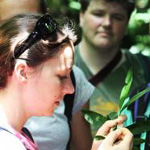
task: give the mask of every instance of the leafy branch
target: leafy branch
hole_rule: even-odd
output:
[[[117,112],[112,112],[110,113],[106,116],[104,116],[96,112],[88,110],[82,110],[82,112],[85,118],[90,124],[94,124],[95,127],[98,128],[102,126],[107,120],[111,120],[115,119],[122,114],[123,111],[127,108],[134,102],[137,100],[147,92],[149,92],[150,90],[150,88],[147,88],[130,98],[129,95],[129,94],[133,79],[133,76],[132,69],[130,68],[125,79],[125,84],[122,89],[121,92],[119,100],[119,108]],[[140,121],[140,122],[132,124],[126,127],[134,134],[134,135],[139,134],[150,131],[149,125],[150,127],[150,121]],[[145,142],[146,142],[146,140],[138,138],[134,138],[133,143],[134,141],[134,149],[139,149],[135,146]],[[96,141],[97,140],[101,140],[105,138],[106,137],[99,136],[95,136]]]

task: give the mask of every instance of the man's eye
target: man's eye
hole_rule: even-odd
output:
[[[95,16],[100,17],[104,16],[104,14],[100,12],[93,12],[92,14]]]
[[[92,9],[91,14],[98,17],[101,17],[105,15],[105,11],[101,10],[93,10]]]
[[[125,17],[120,15],[113,15],[112,17],[116,20],[121,21],[125,19]]]

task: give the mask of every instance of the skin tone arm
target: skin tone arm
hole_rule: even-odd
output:
[[[92,150],[131,150],[132,148],[132,140],[133,136],[131,132],[128,129],[124,128],[120,128],[114,131],[112,131],[112,128],[117,125],[120,127],[124,124],[123,123],[126,119],[126,117],[124,116],[122,116],[118,118],[117,119],[108,121],[105,123],[103,125],[98,131],[96,135],[100,135],[106,137],[104,140],[94,140],[93,143]]]
[[[91,150],[92,140],[92,136],[90,130],[90,126],[88,122],[84,119],[84,116],[83,116],[81,111],[80,110],[74,115],[73,116],[72,121],[71,126],[72,124],[72,138],[73,150]],[[84,109],[88,109],[89,105],[89,103],[88,103],[84,106],[83,107]]]

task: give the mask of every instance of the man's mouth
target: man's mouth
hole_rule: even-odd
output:
[[[108,32],[98,32],[98,34],[104,37],[110,37],[112,34]]]

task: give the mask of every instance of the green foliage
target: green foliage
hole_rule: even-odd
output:
[[[132,77],[132,71],[133,70],[129,69],[127,76],[125,80],[125,84],[121,92],[119,103],[119,107],[122,111],[123,105],[129,94],[129,92],[132,82],[133,78]],[[121,112],[120,110],[119,115]]]
[[[128,126],[127,127],[131,132],[132,130],[132,132],[134,135],[143,133],[144,132],[148,132],[150,129],[150,120],[146,120],[148,121],[141,121]]]
[[[140,53],[140,52],[145,55],[150,55],[150,40],[149,31],[150,11],[149,4],[144,4],[145,6],[142,10],[138,8],[133,12],[131,17],[130,17],[128,29],[125,37],[123,42],[122,43],[122,47],[125,48],[130,49],[131,47],[131,52],[136,53]],[[64,18],[62,17],[66,16],[74,20],[75,20],[77,29],[76,28],[77,31],[76,32],[79,38],[79,42],[81,37],[81,32],[79,26],[79,18],[80,4],[79,0],[46,0],[47,3],[50,11],[53,15],[54,16],[58,16]],[[142,3],[148,1],[146,0],[141,0]],[[139,7],[143,7],[143,5]]]
[[[81,6],[80,3],[72,0],[71,2],[70,0],[69,7],[72,9],[80,10]]]
[[[108,118],[100,114],[93,111],[87,110],[82,110],[82,112],[85,118],[90,124],[94,124],[96,127],[100,127],[103,123],[105,123],[106,120],[107,122]]]
[[[141,97],[142,96],[147,92],[150,91],[150,88],[146,88],[146,89],[133,96],[124,106],[120,108],[119,113],[120,115],[121,113],[121,112],[131,104]]]
[[[144,139],[134,138],[133,141],[134,145],[138,145],[143,143],[147,141]]]
[[[82,110],[83,114],[84,114],[85,118],[90,124],[94,124],[98,129],[100,127],[108,120],[116,119],[118,116],[122,114],[123,110],[124,110],[130,106],[128,105],[130,105],[142,96],[147,92],[150,91],[150,88],[146,88],[146,89],[138,93],[132,97],[130,99],[129,94],[129,93],[133,79],[132,74],[132,69],[129,69],[125,80],[125,84],[123,88],[122,89],[120,96],[119,103],[119,108],[118,112],[112,112],[106,116],[104,116],[98,113],[88,110]],[[142,121],[132,124],[126,127],[134,134],[134,135],[139,134],[150,131],[150,121],[148,120],[146,121]],[[137,139],[134,139],[134,149],[136,150],[138,149],[135,145],[140,144],[146,141],[144,140],[139,138],[135,138]],[[103,137],[95,136],[96,140],[100,140],[105,138]],[[116,125],[116,127],[115,130],[117,127]]]
[[[109,120],[112,120],[117,118],[118,116],[117,112],[112,112],[108,114],[107,117]]]

